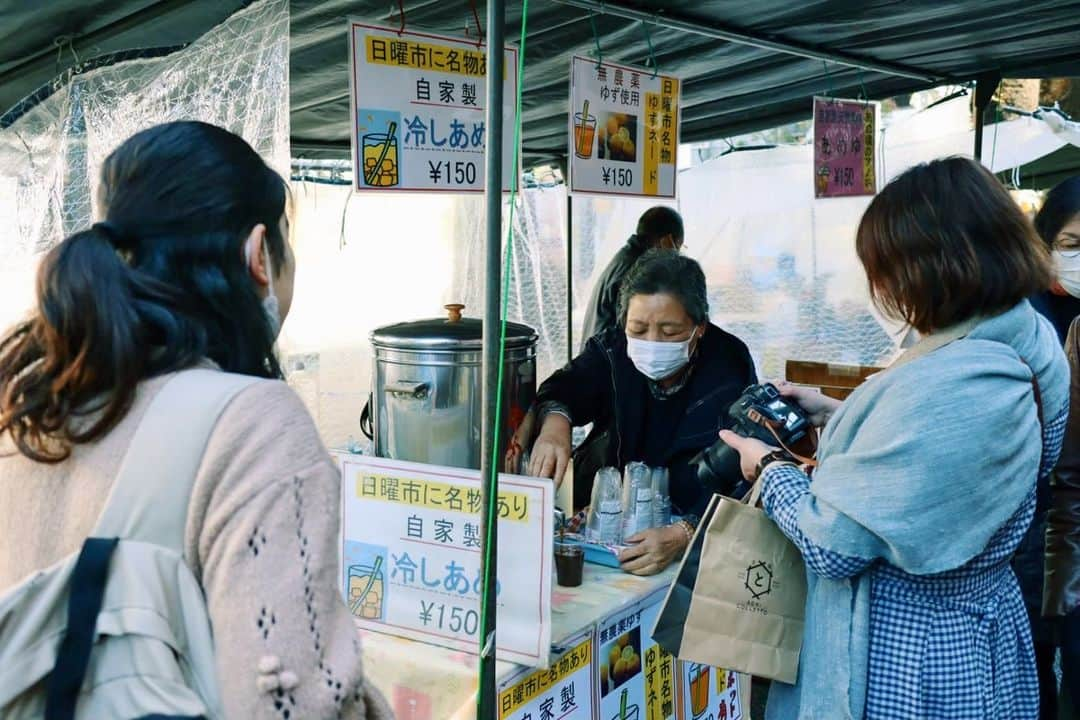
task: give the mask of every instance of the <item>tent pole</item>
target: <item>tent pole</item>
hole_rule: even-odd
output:
[[[943,75],[918,68],[891,62],[881,61],[797,42],[774,36],[759,35],[740,29],[715,23],[705,23],[682,18],[671,12],[656,13],[638,9],[609,0],[553,0],[558,3],[594,12],[652,24],[661,28],[666,28],[810,59],[821,60],[834,64],[931,83],[938,83],[948,79]]]
[[[985,123],[985,113],[1000,82],[1001,78],[1000,73],[995,72],[978,76],[976,80],[975,101],[975,133],[973,158],[981,163],[982,159],[983,138]]]
[[[566,282],[567,304],[567,362],[572,361],[574,357],[573,324],[573,197],[567,185],[566,256]]]
[[[481,457],[481,534],[484,546],[481,553],[482,599],[480,630],[480,671],[477,708],[477,719],[492,720],[498,716],[496,676],[496,658],[497,516],[491,512],[492,496],[498,494],[498,469],[493,467],[497,429],[500,420],[498,412],[499,349],[501,314],[502,198],[504,83],[504,44],[505,10],[504,0],[490,0],[487,7],[486,50],[487,57],[485,177],[486,229],[485,307],[482,331],[482,414],[483,437]]]

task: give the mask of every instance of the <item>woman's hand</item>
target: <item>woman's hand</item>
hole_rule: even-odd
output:
[[[775,384],[781,396],[795,401],[807,414],[812,424],[817,428],[823,428],[836,410],[842,404],[839,400],[829,397],[818,391],[808,388],[795,385],[786,381],[780,381]]]
[[[634,544],[620,553],[619,560],[624,571],[632,574],[645,576],[657,574],[665,569],[672,561],[681,556],[688,544],[686,531],[678,525],[649,529],[628,538],[625,542]]]
[[[504,459],[504,473],[517,474],[522,471],[519,464],[526,448],[530,447],[534,436],[536,417],[535,409],[530,409],[511,438]]]
[[[569,463],[571,452],[571,437],[572,429],[568,418],[556,413],[550,413],[545,418],[538,438],[533,446],[530,460],[529,475],[535,477],[545,477],[554,479],[556,488],[560,486]]]
[[[740,454],[740,467],[745,479],[753,484],[757,479],[757,469],[763,457],[776,449],[756,439],[743,437],[729,430],[724,430],[719,433],[721,440]]]

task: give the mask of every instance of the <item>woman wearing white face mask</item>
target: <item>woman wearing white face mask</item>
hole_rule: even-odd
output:
[[[756,379],[753,363],[744,342],[709,322],[704,274],[696,261],[670,251],[652,250],[641,258],[624,281],[620,298],[620,326],[592,338],[579,356],[541,385],[536,401],[540,430],[531,454],[530,474],[561,480],[571,456],[571,427],[594,424],[588,439],[574,453],[575,511],[589,503],[594,473],[606,465],[621,469],[632,460],[669,469],[673,513],[684,516],[686,523],[653,529],[628,540],[636,544],[620,558],[626,571],[654,575],[680,556],[711,495],[702,488],[688,460],[712,443],[730,404]],[[728,478],[732,491],[741,477]]]
[[[1035,517],[1014,558],[1013,566],[1019,580],[1029,612],[1039,678],[1041,717],[1058,717],[1059,706],[1064,717],[1068,707],[1077,708],[1080,695],[1080,594],[1077,590],[1080,573],[1080,396],[1080,377],[1077,372],[1077,359],[1080,355],[1080,213],[1080,175],[1061,182],[1048,193],[1035,221],[1036,230],[1051,251],[1057,278],[1055,288],[1032,298],[1032,303],[1055,327],[1065,344],[1072,372],[1070,416],[1061,457],[1052,480],[1040,484]],[[1057,697],[1058,685],[1055,667],[1058,644],[1061,649],[1061,699]]]
[[[1051,321],[1064,344],[1071,321],[1080,314],[1080,176],[1065,180],[1050,191],[1034,222],[1040,236],[1052,253],[1057,277],[1056,282],[1052,288],[1031,298],[1031,302],[1037,311]]]

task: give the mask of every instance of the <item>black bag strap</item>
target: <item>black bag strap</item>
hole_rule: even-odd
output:
[[[108,576],[109,563],[118,542],[117,538],[88,538],[84,543],[71,577],[67,627],[59,649],[57,661],[49,677],[46,692],[45,720],[73,720],[78,695],[84,681],[95,637],[97,618],[101,608]]]

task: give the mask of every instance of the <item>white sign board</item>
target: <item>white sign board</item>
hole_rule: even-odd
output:
[[[649,632],[658,617],[666,591],[660,591],[631,607],[622,609],[616,614],[601,621],[597,627],[599,707],[601,719],[624,718],[628,720],[671,720],[676,717],[676,679],[674,658],[659,647],[651,638]]]
[[[342,470],[342,590],[359,626],[476,654],[478,646],[481,583],[480,478],[479,471],[425,465],[365,456],[339,454]],[[551,592],[553,553],[553,488],[550,480],[501,475],[499,492],[497,626],[497,659],[533,667],[548,667],[551,638]]]
[[[684,717],[693,720],[744,720],[745,716],[741,694],[742,683],[738,673],[731,671],[688,662],[679,662],[683,699]]]
[[[483,192],[485,181],[485,151],[486,45],[473,40],[366,25],[350,21],[351,127],[355,190],[364,191]],[[518,50],[508,47],[504,49],[503,144],[503,184],[506,191],[519,175],[515,170],[513,142]]]
[[[674,199],[676,192],[681,85],[677,78],[630,66],[601,63],[586,57],[574,56],[571,62],[571,108],[568,114],[568,139],[571,191],[578,192]]]
[[[593,716],[593,659],[594,635],[592,627],[586,632],[570,639],[566,644],[569,649],[557,658],[552,660],[550,669],[546,670],[519,672],[501,684],[499,695],[499,720],[590,720]]]

